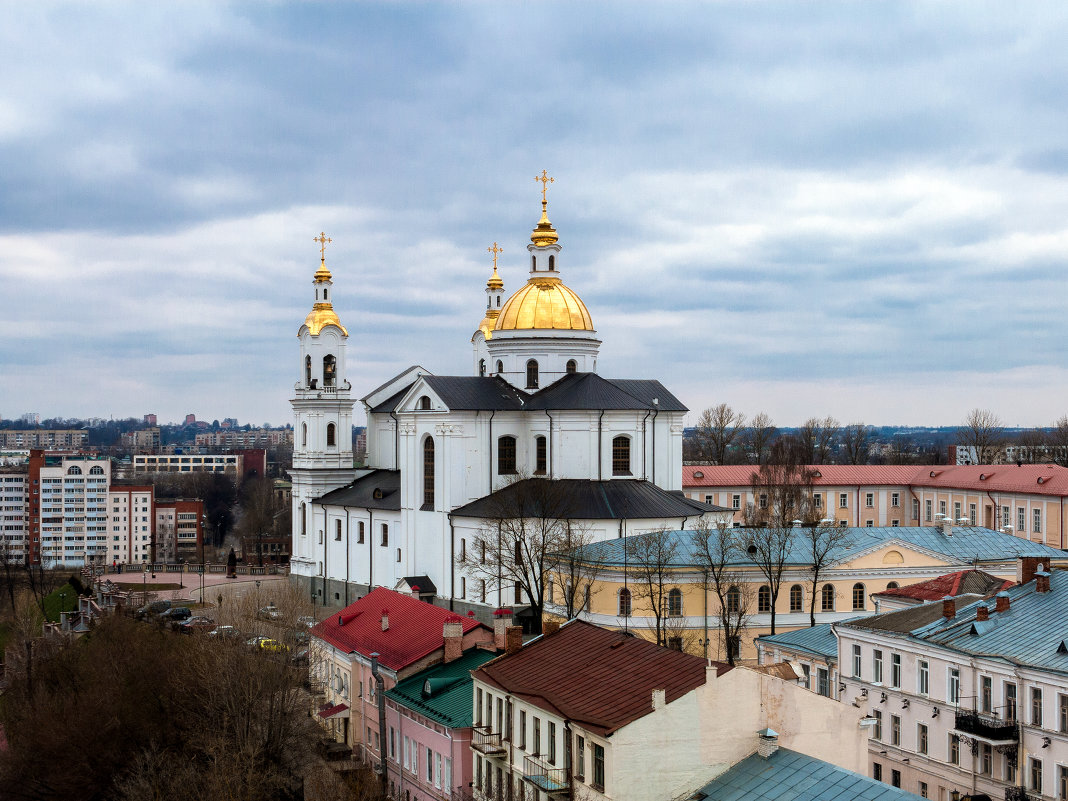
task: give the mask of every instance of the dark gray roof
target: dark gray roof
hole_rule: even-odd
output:
[[[910,801],[920,798],[913,794],[868,777],[796,752],[781,748],[766,758],[754,754],[737,763],[710,783],[701,788],[693,797],[714,801],[844,801]]]
[[[527,395],[499,377],[457,376],[432,376],[428,375],[423,377],[426,383],[450,410],[522,410],[527,399]]]
[[[642,401],[651,408],[653,399],[657,399],[659,409],[663,411],[686,412],[687,408],[657,380],[627,379],[607,379],[612,383],[624,391]]]
[[[408,384],[399,391],[381,403],[371,409],[371,413],[381,414],[385,414],[395,410],[400,401],[413,384]]]
[[[319,504],[341,506],[400,511],[400,472],[395,470],[375,470],[345,486],[324,494],[318,500]]]
[[[661,411],[687,411],[685,407],[657,381],[621,380],[607,380],[593,373],[577,373],[566,375],[531,396],[527,404],[529,410],[653,410],[652,398],[657,398]]]
[[[495,518],[517,516],[536,516],[548,506],[552,517],[582,519],[638,519],[695,517],[721,508],[686,498],[679,492],[667,491],[647,481],[630,479],[595,481],[580,479],[550,479],[533,478],[516,482],[484,497],[453,510],[452,514],[465,517]]]
[[[403,577],[402,580],[410,588],[418,588],[421,595],[422,594],[430,593],[429,594],[437,595],[437,588],[433,581],[426,575],[420,576],[413,576]]]
[[[943,602],[939,600],[920,605],[844,622],[838,625],[892,632],[907,633],[925,626],[941,618],[943,614]],[[958,607],[977,599],[976,595],[958,596],[956,603]]]
[[[369,392],[361,400],[366,402],[367,399],[384,389],[400,377],[413,370],[418,370],[425,374],[428,372],[419,365],[413,365],[408,368]],[[408,382],[407,386],[410,386],[412,382]],[[417,376],[413,376],[413,381],[414,381]]]

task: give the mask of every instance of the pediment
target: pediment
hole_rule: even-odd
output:
[[[899,540],[892,540],[865,548],[846,552],[842,558],[834,565],[840,568],[844,567],[860,569],[885,569],[938,566],[955,566],[954,562],[947,560],[944,555],[933,552]]]
[[[441,398],[429,385],[423,376],[419,376],[401,399],[396,408],[396,413],[438,413],[451,411]]]

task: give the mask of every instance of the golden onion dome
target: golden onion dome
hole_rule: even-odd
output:
[[[558,235],[547,216],[547,206],[545,201],[542,202],[543,210],[541,218],[531,235],[531,240],[535,246],[540,247],[555,244],[558,240]]]
[[[332,276],[329,270],[325,266],[325,258],[321,260],[321,266],[315,273],[313,277],[315,283],[320,283],[332,281]]]
[[[494,290],[503,289],[503,281],[498,274],[496,265],[495,263],[493,274],[487,282],[487,289]]]
[[[342,331],[343,335],[348,336],[347,329],[342,325],[338,316],[332,307],[331,303],[318,302],[314,304],[313,309],[306,317],[304,324],[309,330],[312,336],[317,336],[326,327],[330,325],[336,326]]]
[[[595,331],[590,313],[580,298],[556,276],[538,276],[530,278],[528,283],[511,296],[501,309],[494,326],[494,330],[513,330],[546,329]]]

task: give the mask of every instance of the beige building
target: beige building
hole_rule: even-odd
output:
[[[137,454],[132,459],[132,473],[165,472],[177,472],[181,473],[198,472],[212,472],[239,475],[243,475],[243,456],[239,454]]]
[[[15,449],[40,449],[44,450],[67,449],[79,449],[88,446],[88,432],[83,430],[24,429],[22,430],[0,430],[0,447]]]

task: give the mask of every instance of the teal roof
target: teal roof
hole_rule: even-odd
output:
[[[454,662],[436,664],[402,681],[385,693],[388,698],[409,709],[449,728],[468,728],[472,726],[473,708],[471,671],[499,655],[495,652],[472,647]],[[425,691],[430,690],[429,696]]]
[[[837,640],[831,629],[831,624],[826,623],[772,635],[764,635],[757,638],[757,642],[767,645],[778,645],[785,648],[796,650],[833,660],[837,660]]]
[[[953,564],[970,565],[976,563],[1010,561],[1023,556],[1043,557],[1068,561],[1068,553],[1045,545],[983,527],[956,527],[948,538],[939,527],[867,527],[843,529],[843,543],[831,551],[831,563],[847,561],[860,553],[895,543],[930,553]],[[650,535],[634,535],[586,545],[578,550],[588,559],[605,565],[622,566],[626,563],[626,544]],[[698,566],[693,539],[695,532],[686,530],[667,532],[675,539],[675,548],[671,560],[672,565],[681,568]],[[811,563],[809,539],[803,529],[791,529],[787,565],[807,565]],[[752,564],[743,553],[733,562],[739,565]],[[753,529],[738,529],[739,536],[743,537]]]
[[[832,764],[781,748],[767,758],[754,754],[736,764],[713,781],[700,789],[694,797],[703,797],[708,801],[898,801],[914,801],[918,796]]]

